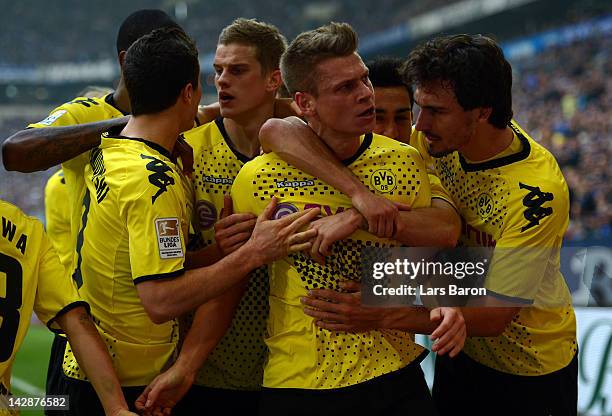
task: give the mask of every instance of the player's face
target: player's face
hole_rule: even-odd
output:
[[[357,53],[348,56],[328,59],[317,65],[317,95],[314,99],[315,111],[319,122],[330,129],[344,135],[359,135],[373,131],[375,124],[374,96],[373,89],[368,77],[368,70]]]
[[[221,115],[228,118],[232,118],[247,114],[261,105],[264,100],[269,99],[270,93],[266,75],[262,73],[262,68],[256,57],[256,47],[238,44],[219,45],[217,46],[213,65],[215,72],[215,84],[217,89]]]
[[[454,151],[462,151],[468,144],[475,133],[477,125],[478,110],[465,111],[458,102],[452,89],[439,81],[432,81],[416,87],[414,98],[420,108],[415,127],[417,131],[423,132],[427,140],[430,154],[435,157],[441,157]]]
[[[396,87],[374,87],[376,114],[376,124],[374,132],[397,140],[405,143],[409,143],[412,126],[412,116],[410,95],[405,87],[398,86]]]

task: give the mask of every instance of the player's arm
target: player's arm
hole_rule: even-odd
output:
[[[107,349],[100,336],[91,318],[83,306],[79,306],[71,309],[56,318],[57,322],[66,334],[79,364],[84,370],[93,386],[104,408],[105,414],[110,415],[130,415],[135,413],[129,412],[119,381],[114,371]]]
[[[80,300],[74,283],[66,273],[51,243],[40,225],[42,238],[40,247],[38,271],[38,285],[35,298],[34,309],[39,318],[54,332],[63,331],[67,336],[79,364],[83,368],[94,388],[102,404],[107,415],[131,415],[123,395],[119,381],[116,375],[106,346],[103,342],[90,316],[85,307],[86,303]]]
[[[414,247],[418,246],[425,247],[452,247],[456,246],[460,233],[461,225],[461,221],[459,216],[453,206],[445,200],[440,198],[432,198],[431,203],[431,207],[425,208],[419,208],[407,211],[400,211],[398,220],[396,221],[395,232],[392,238],[405,245]]]
[[[466,335],[466,328],[463,316],[459,308],[447,307],[436,308],[430,310],[424,307],[399,307],[389,308],[362,306],[361,301],[360,283],[355,282],[345,282],[340,285],[349,293],[342,293],[327,289],[316,289],[310,290],[307,297],[301,298],[305,313],[313,318],[317,326],[332,331],[359,332],[386,329],[399,330],[414,333],[429,334],[434,342],[432,350],[439,354],[449,353],[451,357],[456,355],[463,347]]]
[[[220,295],[241,281],[253,270],[277,259],[285,257],[290,251],[299,251],[310,248],[310,241],[316,234],[315,230],[298,231],[308,224],[318,214],[318,210],[309,210],[289,215],[278,220],[270,220],[276,204],[276,199],[274,198],[258,218],[253,233],[247,242],[240,248],[209,267],[205,267],[150,280],[146,277],[138,282],[136,286],[144,308],[153,322],[162,323],[195,309],[202,304]]]
[[[127,124],[128,116],[99,122],[57,127],[31,128],[19,131],[6,139],[2,145],[3,162],[6,170],[10,171],[31,172],[44,170],[73,158],[100,144],[100,134],[113,127]]]
[[[304,123],[296,117],[285,119],[270,119],[261,127],[260,140],[264,151],[273,151],[293,165],[337,188],[350,197],[353,205],[365,218],[369,232],[382,237],[391,237],[407,245],[436,246],[454,246],[461,227],[457,214],[450,204],[437,200],[432,208],[422,208],[409,211],[398,212],[398,207],[387,199],[376,196],[347,168],[341,164],[325,143]]]
[[[136,405],[139,410],[150,411],[156,408],[171,409],[180,401],[192,385],[199,370],[209,355],[224,335],[231,324],[236,309],[244,293],[248,281],[243,281],[228,290],[222,295],[200,306],[196,311],[192,325],[186,336],[177,359],[170,368],[155,378],[146,388],[136,401]]]

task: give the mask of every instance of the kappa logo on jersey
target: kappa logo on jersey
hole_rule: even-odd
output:
[[[93,105],[98,105],[100,104],[93,99],[91,98],[85,98],[81,99],[74,100],[68,103],[69,104],[80,104],[88,108],[92,106]]]
[[[523,214],[525,218],[529,223],[529,224],[521,228],[521,233],[537,225],[539,225],[541,220],[552,214],[553,210],[552,207],[542,207],[543,204],[554,199],[554,194],[547,192],[542,192],[539,187],[531,186],[521,183],[519,183],[519,188],[528,190],[529,192],[523,199],[522,203],[527,208]]]
[[[51,125],[58,119],[62,116],[68,112],[65,110],[60,110],[51,114],[43,120],[38,123],[38,124],[47,125],[47,126]]]
[[[454,178],[454,173],[448,166],[444,160],[441,160],[439,163],[440,171],[441,175],[446,182],[452,182]]]
[[[141,154],[141,159],[149,159],[152,161],[146,164],[146,169],[153,172],[148,178],[150,183],[160,189],[152,197],[152,204],[154,204],[157,198],[162,194],[167,191],[167,187],[175,184],[174,178],[173,178],[165,173],[172,169],[164,162],[154,157]]]
[[[208,229],[212,227],[215,223],[217,218],[217,212],[216,207],[212,203],[208,201],[201,200],[196,203],[196,210],[198,217],[200,226],[204,229]]]
[[[205,175],[202,177],[205,182],[216,184],[227,185],[232,185],[233,183],[233,178],[217,177]]]
[[[299,211],[299,209],[294,205],[290,203],[282,203],[278,205],[277,206],[272,216],[273,219],[279,219],[283,217],[294,213]]]
[[[392,171],[385,169],[379,169],[372,174],[370,182],[373,187],[378,191],[382,193],[388,193],[394,190],[397,184],[396,178]]]
[[[479,216],[483,219],[487,219],[493,212],[495,203],[493,199],[488,193],[483,193],[478,196],[477,205],[477,211]]]
[[[159,253],[161,259],[179,258],[183,257],[183,252],[180,231],[180,223],[178,218],[162,218],[155,220],[155,225],[158,242]]]
[[[315,182],[312,180],[298,180],[300,181],[295,180],[297,181],[276,181],[276,184],[277,188],[298,188],[310,186],[314,186]]]

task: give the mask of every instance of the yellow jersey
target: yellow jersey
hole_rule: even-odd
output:
[[[150,320],[139,298],[136,285],[144,281],[177,277],[184,273],[185,239],[188,234],[190,212],[181,171],[170,158],[170,153],[157,144],[142,139],[122,137],[116,129],[103,135],[100,146],[92,151],[84,175],[86,187],[83,220],[77,244],[78,262],[73,276],[80,286],[79,292],[89,303],[98,328],[109,349],[121,386],[140,386],[148,384],[165,366],[175,350],[179,330],[175,321],[157,324]],[[64,372],[70,377],[84,379],[68,344],[64,364]]]
[[[71,262],[73,254],[74,248],[71,237],[70,214],[71,210],[66,182],[63,174],[63,170],[61,169],[49,178],[45,187],[45,207],[46,229],[47,234],[59,256],[62,264],[70,271]]]
[[[415,343],[413,335],[403,331],[385,330],[357,333],[333,332],[317,327],[311,317],[305,315],[300,299],[310,289],[317,288],[338,289],[340,281],[360,279],[361,271],[361,252],[364,247],[390,247],[398,245],[395,241],[375,237],[359,229],[348,238],[333,245],[333,255],[327,258],[327,264],[322,266],[303,253],[292,254],[270,265],[270,314],[268,319],[266,341],[270,354],[264,372],[264,386],[271,388],[330,389],[354,385],[400,369],[423,356],[424,349]],[[313,207],[320,207],[323,215],[332,215],[351,207],[350,198],[331,186],[287,164],[277,155],[273,153],[258,157],[243,166],[231,188],[235,211],[261,213],[273,195],[279,197],[279,204],[274,214],[274,218]],[[405,203],[416,208],[429,206],[431,197],[427,174],[423,161],[414,148],[383,136],[368,134],[361,137],[361,144],[355,155],[343,163],[373,192],[390,200]]]
[[[73,282],[61,264],[58,256],[44,231],[43,225],[35,218],[26,216],[20,209],[0,199],[0,213],[2,224],[0,239],[0,306],[2,310],[0,324],[0,395],[6,394],[10,389],[10,374],[15,355],[24,339],[30,324],[32,311],[54,332],[60,333],[62,331],[54,320],[60,315],[77,306],[88,306],[79,296]]]
[[[121,117],[126,115],[119,110],[114,102],[112,93],[99,98],[77,97],[51,111],[50,115],[43,120],[29,125],[27,128],[61,127],[100,121]],[[85,191],[85,186],[83,174],[85,167],[89,160],[90,150],[67,161],[62,164],[70,209],[69,215],[71,227],[71,248],[74,249],[81,220],[84,209],[83,202]],[[76,259],[70,259],[72,263]],[[73,271],[71,263],[70,269]]]
[[[198,373],[195,384],[215,388],[253,390],[261,388],[267,349],[263,340],[265,333],[265,325],[268,314],[268,282],[267,267],[262,267],[252,272],[244,295],[236,310],[231,326],[216,347],[211,353]],[[241,154],[233,147],[231,139],[225,129],[222,117],[185,133],[186,140],[192,146],[194,153],[194,174],[193,179],[196,203],[194,223],[199,230],[204,246],[214,244],[214,225],[220,218],[224,204],[224,195],[229,193],[236,176],[249,157]]]
[[[477,362],[499,371],[517,375],[539,375],[551,373],[568,365],[576,352],[576,322],[569,291],[560,270],[559,251],[569,220],[569,197],[567,185],[555,159],[547,150],[532,139],[513,121],[510,126],[515,137],[509,148],[490,160],[474,163],[467,160],[457,152],[438,158],[431,157],[427,152],[426,138],[419,132],[415,132],[413,138],[428,165],[436,171],[443,185],[450,193],[462,217],[462,232],[460,243],[465,246],[478,246],[496,248],[485,284],[489,295],[525,305],[499,337],[468,337],[463,351]],[[547,249],[545,258],[525,271],[525,262],[517,261],[518,253],[511,250],[524,249],[534,250]]]

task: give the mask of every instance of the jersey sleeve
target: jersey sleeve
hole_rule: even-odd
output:
[[[60,170],[49,179],[45,187],[45,207],[46,229],[49,238],[58,254],[63,265],[69,267],[69,260],[71,259],[73,248],[71,242],[70,208],[68,190],[64,179],[63,172]]]
[[[50,330],[57,333],[62,333],[61,329],[55,319],[67,311],[79,306],[85,306],[89,311],[89,305],[80,298],[73,281],[67,273],[49,239],[45,233],[42,233],[42,238],[39,255],[39,279],[34,304],[34,310],[40,320],[47,325]]]
[[[526,198],[519,199],[508,224],[497,243],[485,283],[488,293],[493,296],[523,304],[533,304],[544,278],[557,274],[559,270],[559,258],[562,239],[569,222],[569,199],[567,186],[550,186],[536,189],[540,197],[547,199],[553,198],[540,206],[540,215],[531,216],[530,204]]]
[[[169,278],[181,276],[184,272],[185,249],[186,237],[182,226],[190,219],[182,218],[181,201],[171,189],[159,193],[161,189],[149,184],[146,178],[140,177],[140,184],[130,180],[125,186],[131,185],[136,187],[137,193],[125,191],[119,194],[122,215],[126,219],[129,245],[129,253],[132,277],[136,284],[141,282],[163,278]],[[181,183],[174,183],[168,187],[176,186],[180,187]]]

